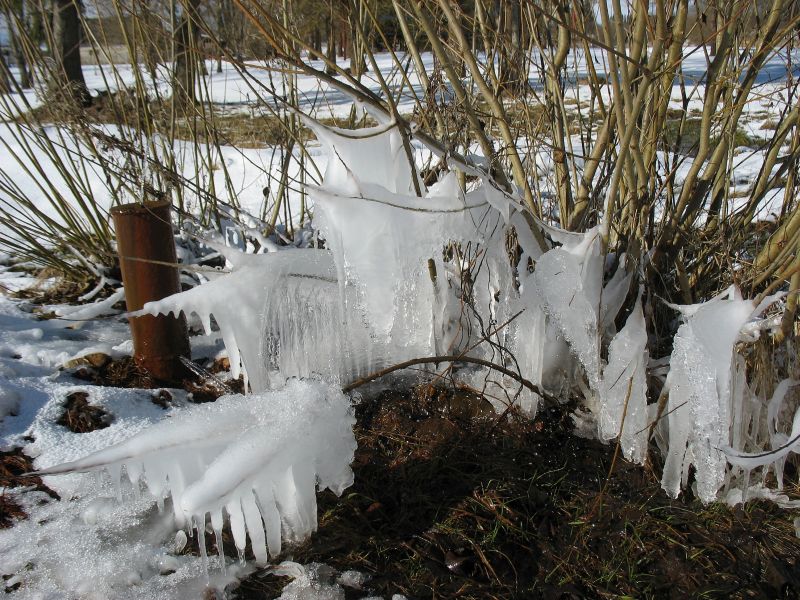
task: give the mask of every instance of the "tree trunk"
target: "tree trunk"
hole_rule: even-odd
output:
[[[498,19],[497,26],[500,33],[500,43],[499,53],[500,61],[499,78],[502,86],[510,93],[516,93],[521,89],[522,71],[522,60],[523,54],[520,47],[521,41],[521,13],[520,0],[503,0],[498,7]]]
[[[0,52],[0,93],[8,93],[11,91],[9,83],[10,77],[10,73],[4,56],[2,52]]]
[[[353,77],[359,79],[366,71],[365,49],[368,42],[364,38],[362,34],[363,28],[363,21],[365,17],[363,4],[360,2],[351,2],[348,18],[348,22],[350,31],[351,54],[350,59],[350,71]]]
[[[217,57],[217,65],[216,69],[217,73],[222,73],[222,59],[223,51],[227,49],[228,45],[225,9],[226,1],[220,0],[217,7],[217,11],[216,15],[217,19],[217,32],[218,38],[217,43],[219,47],[216,49]]]
[[[312,47],[316,52],[321,54],[322,50],[322,34],[319,26],[314,28],[312,38]]]
[[[23,45],[23,40],[26,35],[25,27],[26,19],[24,3],[20,0],[18,0],[6,7],[6,22],[10,45],[12,50],[19,73],[18,80],[20,86],[24,89],[31,87],[31,78]]]
[[[80,46],[82,35],[82,30],[79,12],[78,0],[53,0],[53,52],[59,79],[63,79],[67,86],[68,93],[83,106],[91,104],[91,97],[89,93],[83,76],[80,52]]]
[[[195,31],[194,16],[199,0],[188,0],[180,5],[183,9],[181,17],[174,35],[175,59],[173,94],[181,106],[188,106],[196,103],[195,84],[198,74],[198,56]]]
[[[336,50],[336,33],[334,13],[333,4],[332,0],[329,0],[329,13],[326,20],[327,26],[327,47],[326,52],[328,61],[335,64],[337,55]],[[326,69],[326,73],[330,75],[336,73],[329,65]]]

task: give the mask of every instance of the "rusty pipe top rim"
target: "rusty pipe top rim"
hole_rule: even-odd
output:
[[[115,206],[110,209],[111,216],[133,214],[144,214],[172,207],[172,200],[144,200],[144,201],[125,204]]]

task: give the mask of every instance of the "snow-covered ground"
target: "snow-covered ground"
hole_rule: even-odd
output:
[[[206,559],[180,552],[187,544],[186,528],[177,526],[169,498],[160,509],[156,497],[125,481],[123,485],[98,473],[44,476],[44,483],[59,495],[60,501],[30,487],[2,488],[0,493],[20,506],[29,516],[7,529],[0,529],[0,573],[8,597],[35,600],[55,598],[170,600],[201,598],[210,588],[222,594],[226,586],[254,572],[254,564],[228,560],[224,567],[216,555]],[[190,403],[184,390],[168,389],[171,399],[166,407],[152,402],[160,390],[124,389],[91,385],[74,377],[76,359],[99,352],[117,358],[131,353],[130,331],[125,318],[114,314],[83,320],[71,316],[42,320],[29,304],[0,294],[0,452],[22,447],[40,469],[78,459],[118,443],[159,422],[170,424],[170,418],[198,406]],[[360,590],[366,577],[354,572],[337,573],[324,566],[282,563],[275,573],[296,579],[285,589],[284,598],[343,599],[343,585]],[[85,433],[75,433],[56,422],[64,414],[66,397],[77,392],[86,393],[89,404],[104,409],[113,419],[108,427]],[[8,293],[40,283],[33,277],[0,265],[0,288]],[[225,355],[218,334],[192,338],[195,358]],[[213,419],[211,429],[198,429],[203,436],[213,436],[220,426],[220,418]],[[69,312],[66,306],[44,306],[42,312]],[[287,400],[297,407],[304,396],[287,396]],[[246,434],[247,426],[237,427],[234,440]],[[292,417],[294,411],[282,409],[278,414]],[[325,451],[330,453],[331,445],[325,441]],[[303,444],[303,436],[293,436]]]
[[[54,502],[45,494],[20,488],[4,489],[2,493],[18,502],[30,516],[9,529],[0,530],[0,563],[6,589],[21,584],[15,595],[22,598],[176,598],[179,590],[187,590],[187,597],[199,598],[205,585],[200,559],[171,552],[176,533],[170,513],[160,514],[154,510],[155,500],[149,496],[119,504],[112,483],[87,475],[47,478],[46,482],[63,500]],[[152,402],[152,391],[90,386],[62,370],[63,364],[88,353],[105,352],[116,357],[130,352],[130,333],[127,323],[117,317],[79,321],[57,319],[41,320],[22,303],[0,295],[0,419],[3,451],[18,446],[35,459],[37,468],[72,460],[125,438],[168,415],[186,402],[183,390],[171,390],[175,407],[166,411]],[[63,412],[66,396],[76,391],[87,391],[89,403],[105,408],[114,418],[109,427],[84,434],[73,433],[56,422]],[[1,267],[0,284],[9,291],[33,285],[36,280]],[[241,570],[234,565],[231,576]]]

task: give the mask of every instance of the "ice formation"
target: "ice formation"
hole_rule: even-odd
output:
[[[257,392],[279,387],[288,377],[318,374],[330,380],[337,380],[347,361],[338,351],[341,334],[338,289],[335,269],[330,253],[323,250],[306,249],[254,255],[232,252],[226,255],[233,264],[232,272],[219,276],[206,284],[156,302],[146,303],[141,314],[197,313],[206,332],[211,333],[213,316],[219,328],[229,355],[233,377],[238,377],[242,369],[252,389]],[[358,332],[352,331],[349,335],[369,335],[362,327]],[[282,374],[280,380],[275,380],[275,372]]]
[[[591,387],[597,390],[601,376],[599,324],[599,315],[602,280],[602,271],[598,264],[601,259],[599,248],[599,239],[596,229],[589,231],[577,245],[565,244],[544,254],[537,263],[532,280],[542,296],[547,311],[556,321],[564,337],[568,341],[582,364]]]
[[[136,490],[141,479],[159,502],[169,490],[175,519],[179,526],[195,526],[199,538],[201,553],[206,548],[203,541],[208,514],[221,555],[223,517],[228,517],[236,546],[242,557],[248,536],[257,561],[263,564],[280,553],[282,540],[304,539],[316,529],[316,490],[328,488],[338,495],[353,482],[350,464],[356,446],[352,430],[354,418],[349,399],[336,388],[321,382],[290,380],[282,390],[267,393],[224,397],[212,404],[195,405],[184,410],[179,418],[165,420],[127,440],[78,460],[41,471],[43,475],[106,469],[118,483],[123,469]]]
[[[204,286],[146,306],[143,311],[152,314],[184,311],[197,313],[208,330],[212,314],[218,323],[236,374],[240,361],[254,391],[279,387],[287,377],[317,375],[336,383],[346,383],[359,376],[408,359],[469,351],[475,357],[518,368],[530,380],[555,395],[567,396],[582,370],[602,406],[603,363],[600,351],[629,290],[632,277],[623,259],[604,287],[604,262],[598,227],[582,234],[561,231],[534,221],[553,242],[537,242],[517,200],[485,177],[468,191],[461,189],[454,172],[447,172],[427,190],[410,165],[396,127],[391,122],[357,131],[335,130],[306,119],[330,157],[321,186],[308,188],[315,205],[314,223],[328,250],[281,251],[255,256],[232,256],[233,272]],[[464,377],[480,386],[499,408],[513,401],[533,415],[540,397],[506,378],[487,380],[486,372],[474,371]],[[641,415],[643,372],[638,372],[631,420]],[[517,240],[521,253],[518,262],[512,261],[505,246],[510,234]],[[627,356],[640,365],[642,357]],[[505,324],[494,332],[490,325]]]
[[[141,478],[158,499],[171,492],[176,521],[197,528],[201,550],[207,514],[220,547],[223,519],[228,518],[237,548],[242,553],[248,536],[260,564],[280,553],[282,539],[301,539],[316,529],[316,487],[340,492],[352,482],[353,413],[338,387],[362,375],[411,358],[466,354],[518,371],[550,396],[565,399],[581,392],[590,415],[582,421],[602,440],[618,439],[625,458],[640,463],[645,459],[650,427],[647,395],[648,341],[641,289],[620,332],[615,326],[636,277],[623,256],[606,256],[598,227],[583,233],[568,233],[524,217],[520,203],[484,177],[463,190],[452,172],[427,189],[412,167],[392,122],[356,132],[330,129],[308,121],[330,156],[322,184],[308,189],[315,206],[314,224],[327,249],[277,250],[255,256],[227,251],[232,271],[194,289],[145,306],[141,313],[196,313],[208,333],[215,319],[228,350],[234,377],[243,369],[254,395],[225,397],[212,405],[197,406],[124,442],[46,473],[108,469],[117,480],[124,469],[137,490]],[[777,417],[785,390],[774,397],[768,414],[770,458],[748,452],[759,447],[758,411],[733,346],[757,309],[733,290],[701,305],[677,307],[685,318],[676,335],[666,384],[669,394],[665,421],[668,439],[662,486],[673,497],[687,484],[690,466],[695,467],[698,496],[707,503],[738,476],[747,490],[749,469],[769,462],[780,476],[784,457],[799,446],[800,411],[790,434],[779,433]],[[508,377],[488,376],[486,369],[465,369],[456,375],[479,389],[501,410],[513,403],[533,415],[542,398]],[[532,227],[539,227],[546,241],[533,235]]]
[[[600,438],[607,440],[619,437],[622,450],[625,457],[633,462],[642,463],[646,454],[648,438],[646,369],[648,363],[647,336],[644,315],[642,310],[640,293],[636,303],[623,328],[612,340],[609,350],[609,361],[603,372],[603,378],[600,384],[600,395],[602,402],[600,407],[599,424]]]
[[[687,483],[690,466],[694,465],[698,496],[705,502],[713,501],[725,481],[727,463],[723,448],[729,445],[732,425],[732,399],[735,395],[734,382],[742,380],[734,377],[734,346],[742,328],[755,312],[754,303],[741,297],[737,289],[733,287],[726,292],[703,304],[679,307],[685,320],[675,336],[666,385],[670,388],[668,401],[669,445],[661,485],[671,496],[676,497]]]
[[[736,466],[749,470],[768,465],[772,465],[777,479],[778,489],[783,489],[783,469],[787,457],[791,452],[800,453],[800,406],[796,409],[792,420],[790,433],[786,434],[778,430],[778,418],[784,403],[787,394],[790,388],[800,384],[800,382],[789,379],[784,379],[776,387],[773,395],[768,404],[766,426],[769,439],[769,449],[759,452],[743,452],[734,448],[741,447],[741,443],[735,443],[724,448],[728,462]]]

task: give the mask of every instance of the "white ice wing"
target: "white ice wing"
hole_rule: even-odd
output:
[[[682,311],[686,320],[680,327],[675,337],[670,361],[671,367],[667,382],[670,391],[667,407],[669,414],[669,447],[661,485],[671,496],[678,496],[680,485],[691,464],[695,467],[698,495],[705,502],[713,501],[725,480],[726,460],[721,448],[729,445],[732,426],[732,407],[731,384],[733,372],[733,350],[740,331],[753,312],[753,302],[739,298],[738,292],[716,297],[704,305],[695,305]]]
[[[200,477],[193,482],[184,492],[180,500],[180,506],[186,514],[194,515],[207,513],[222,507],[230,501],[234,495],[240,495],[242,490],[253,487],[257,476],[262,475],[269,479],[274,477],[274,472],[284,470],[290,466],[292,458],[300,460],[308,460],[308,456],[303,453],[294,457],[279,454],[280,449],[286,442],[285,435],[277,436],[268,428],[262,428],[251,421],[249,430],[243,429],[237,439],[227,446],[203,471]]]
[[[117,445],[76,461],[44,470],[41,474],[55,474],[98,469],[105,469],[118,480],[124,465],[132,482],[144,477],[151,492],[171,491],[177,524],[194,523],[201,529],[209,512],[213,528],[218,533],[224,508],[227,513],[237,548],[243,551],[247,532],[259,562],[265,562],[268,550],[272,556],[280,552],[282,531],[292,539],[304,539],[316,529],[316,490],[328,488],[338,494],[354,480],[350,466],[356,446],[352,430],[355,420],[350,402],[338,388],[315,381],[290,380],[282,390],[246,396],[227,396],[212,403],[192,406]]]
[[[233,396],[222,398],[217,403],[195,405],[175,418],[168,418],[126,440],[77,460],[43,469],[37,472],[43,475],[53,475],[71,472],[83,472],[101,469],[113,464],[136,463],[147,461],[149,456],[172,452],[196,451],[201,448],[225,446],[253,421],[249,411],[241,410],[241,397]]]
[[[647,423],[647,398],[646,367],[648,362],[647,335],[644,317],[640,301],[637,301],[633,311],[628,318],[624,327],[614,338],[610,344],[608,365],[604,369],[600,390],[600,412],[599,425],[601,438],[606,440],[615,438],[621,433],[620,442],[625,458],[634,462],[643,463],[646,455],[648,430]]]
[[[291,331],[307,329],[303,320],[306,314],[305,310],[297,310],[295,298],[287,296],[287,291],[302,286],[307,292],[305,298],[315,304],[308,309],[311,313],[325,310],[336,300],[337,278],[331,254],[323,250],[295,250],[257,255],[239,254],[234,262],[234,271],[206,284],[158,301],[147,303],[138,314],[197,313],[207,333],[211,332],[211,316],[217,322],[230,358],[232,376],[239,377],[242,367],[252,389],[257,392],[269,389],[272,383],[270,367],[281,360],[269,361],[263,355],[265,338],[277,314],[286,321],[283,329]],[[286,356],[313,357],[321,355],[308,341],[308,336],[293,335],[280,340],[280,347]],[[288,376],[307,376],[317,372],[328,376],[328,370],[320,370],[317,363],[293,365],[283,361],[283,365],[289,367],[283,378],[277,378],[280,385]]]
[[[332,191],[341,192],[349,189],[348,177],[354,177],[358,184],[377,184],[394,193],[407,194],[414,194],[413,174],[396,125],[392,123],[354,130],[347,130],[325,126],[306,116],[302,116],[303,121],[314,133],[330,154],[330,158],[324,177],[324,186]],[[424,185],[420,180],[419,185],[424,191]]]
[[[541,296],[546,312],[554,318],[573,351],[583,366],[592,389],[598,390],[600,378],[600,364],[597,313],[598,308],[592,304],[586,294],[582,264],[577,255],[558,247],[541,256],[532,277],[533,282]]]

